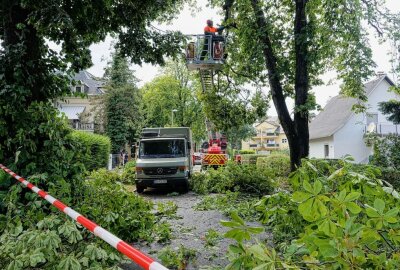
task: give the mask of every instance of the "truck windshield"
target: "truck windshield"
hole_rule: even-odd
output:
[[[177,140],[165,140],[143,141],[140,142],[139,157],[142,158],[166,158],[185,157],[185,142],[182,138]]]

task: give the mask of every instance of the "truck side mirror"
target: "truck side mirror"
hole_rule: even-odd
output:
[[[187,147],[190,151],[191,147],[191,142],[188,141],[187,143]]]

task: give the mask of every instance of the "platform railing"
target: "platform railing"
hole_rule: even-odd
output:
[[[186,59],[188,63],[198,63],[198,64],[202,63],[211,64],[216,62],[220,62],[224,60],[225,42],[225,37],[221,35],[188,35],[188,42],[186,48]],[[218,55],[215,53],[217,49],[221,52]],[[215,47],[219,45],[219,49]]]

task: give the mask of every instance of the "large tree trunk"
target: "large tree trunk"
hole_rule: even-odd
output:
[[[268,77],[271,90],[271,94],[274,105],[277,111],[279,120],[283,128],[288,140],[290,150],[291,166],[293,172],[297,167],[301,165],[301,159],[307,157],[309,152],[308,111],[295,109],[294,119],[291,118],[286,102],[281,81],[281,76],[277,70],[277,58],[270,39],[270,34],[268,30],[268,23],[266,19],[259,0],[251,0],[252,6],[255,15],[257,26],[263,31],[258,37],[263,45],[263,52],[268,72]],[[307,65],[307,54],[308,50],[306,41],[302,41],[302,35],[305,34],[307,23],[305,11],[307,0],[296,0],[296,13],[294,29],[295,37],[296,66],[295,83],[295,104],[296,108],[301,108],[300,106],[306,104],[308,96],[309,81]]]

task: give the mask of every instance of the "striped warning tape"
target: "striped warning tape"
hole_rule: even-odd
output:
[[[96,224],[71,208],[67,206],[60,201],[50,195],[46,192],[40,189],[31,183],[15,173],[0,163],[0,168],[9,174],[14,178],[20,182],[26,187],[30,189],[41,197],[49,202],[57,208],[82,225],[89,230],[95,235],[103,240],[115,248],[120,252],[128,257],[144,269],[149,270],[169,270],[148,256],[142,253],[111,233]]]

